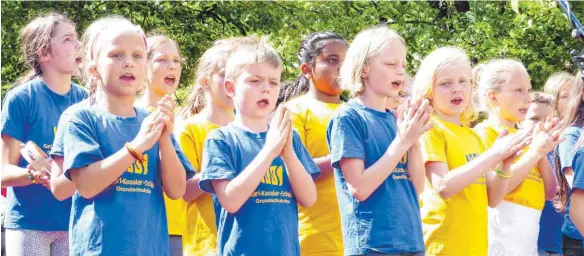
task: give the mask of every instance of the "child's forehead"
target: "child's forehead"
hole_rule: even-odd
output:
[[[281,75],[281,66],[277,66],[272,65],[269,63],[264,61],[264,62],[257,63],[251,64],[246,64],[242,66],[242,71],[249,76],[255,76],[271,78],[277,78],[279,79]]]
[[[137,48],[144,48],[144,51],[146,45],[144,35],[138,31],[126,29],[124,30],[112,30],[106,33],[99,39],[101,46],[108,46],[113,48],[124,45],[124,46],[131,45]]]

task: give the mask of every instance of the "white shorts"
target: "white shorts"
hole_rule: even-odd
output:
[[[538,256],[538,247],[539,223],[542,212],[538,210],[503,200],[497,208],[489,208],[489,231],[488,235],[489,247],[489,256]]]

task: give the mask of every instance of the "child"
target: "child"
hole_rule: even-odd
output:
[[[327,128],[327,139],[335,174],[335,182],[340,211],[345,255],[371,255],[376,254],[424,255],[424,250],[417,194],[423,190],[424,177],[420,151],[417,141],[420,135],[432,126],[427,123],[431,110],[427,101],[408,104],[397,121],[390,110],[386,109],[387,97],[396,97],[405,79],[406,53],[405,43],[402,37],[387,27],[381,26],[362,31],[356,37],[347,51],[345,59],[340,70],[342,86],[350,91],[356,97],[336,110]]]
[[[333,174],[333,169],[331,165],[329,151],[326,145],[326,128],[334,112],[341,104],[341,89],[338,83],[339,70],[347,49],[347,42],[338,34],[331,32],[313,32],[302,40],[298,55],[301,72],[297,79],[293,90],[304,94],[289,101],[286,105],[290,112],[293,126],[300,136],[302,142],[321,171],[321,175],[315,183],[319,200],[315,205],[309,208],[299,207],[299,227],[301,255],[343,255],[341,224]]]
[[[309,207],[316,202],[316,190],[313,180],[317,178],[320,172],[301,142],[297,133],[293,132],[288,111],[280,107],[270,125],[266,124],[266,118],[272,111],[277,100],[279,90],[282,65],[279,55],[264,42],[242,46],[231,55],[226,65],[224,89],[233,100],[236,111],[235,120],[228,125],[212,131],[205,141],[202,166],[203,173],[199,184],[202,190],[214,194],[220,203],[218,226],[217,255],[299,255],[298,228],[298,204],[303,207]]]
[[[122,18],[106,18],[95,22],[104,23],[100,30],[93,30],[89,40],[90,50],[83,66],[85,78],[90,87],[90,104],[76,109],[65,126],[64,139],[64,159],[63,168],[65,175],[75,183],[77,191],[73,197],[70,228],[71,255],[101,254],[106,255],[169,255],[169,242],[167,234],[167,224],[163,196],[163,190],[169,198],[176,199],[183,196],[188,175],[184,171],[192,172],[192,168],[172,138],[174,104],[169,95],[161,99],[155,112],[133,106],[136,94],[144,82],[146,74],[146,39],[141,29]]]
[[[546,156],[560,141],[559,135],[562,131],[562,124],[555,120],[540,124],[533,132],[533,140],[526,152],[511,166],[512,175],[503,201],[489,213],[489,252],[498,255],[536,255],[540,217],[546,201],[554,198],[556,189],[555,177]],[[531,85],[529,75],[523,65],[516,60],[494,60],[486,64],[480,76],[479,83],[479,97],[484,107],[488,112],[488,119],[479,124],[476,128],[488,148],[492,145],[496,138],[504,129],[512,133],[516,132],[518,123],[524,120],[530,105],[531,97]]]
[[[20,155],[21,144],[31,140],[46,153],[50,151],[59,118],[68,107],[83,100],[87,94],[85,90],[71,82],[71,76],[78,71],[81,59],[80,42],[78,41],[74,23],[62,15],[56,14],[49,14],[32,20],[22,31],[20,37],[22,52],[32,71],[20,80],[17,87],[8,92],[4,100],[0,121],[0,132],[2,136],[2,186],[9,187],[8,191],[9,209],[4,221],[6,231],[7,255],[69,255],[67,233],[71,200],[60,202],[53,197],[50,190],[50,175],[44,172],[49,170],[35,170],[27,166],[28,164]]]
[[[179,132],[179,139],[181,148],[191,163],[199,172],[187,184],[186,192],[183,198],[187,203],[187,227],[184,242],[184,254],[190,256],[199,255],[204,256],[216,254],[217,228],[212,196],[203,192],[198,185],[203,169],[200,169],[203,155],[204,143],[207,136],[212,130],[225,126],[234,120],[233,102],[224,90],[225,68],[226,60],[241,40],[237,39],[218,40],[211,48],[205,51],[199,60],[196,73],[196,84],[189,96],[188,104],[182,110],[195,109],[195,115],[184,121],[184,125]]]
[[[570,87],[564,119],[570,127],[567,128],[563,135],[565,139],[558,147],[558,153],[562,170],[567,177],[570,184],[573,190],[570,196],[570,200],[566,206],[566,212],[562,228],[563,238],[562,250],[566,256],[579,255],[584,255],[582,229],[578,230],[576,224],[580,224],[582,214],[580,208],[582,204],[581,198],[582,190],[577,188],[582,184],[575,184],[582,178],[576,179],[577,174],[582,175],[582,145],[584,145],[584,140],[582,134],[582,127],[584,124],[584,78],[582,74],[578,73]],[[574,209],[574,213],[570,213],[570,204],[573,204]],[[572,171],[572,164],[576,164],[580,167],[574,166]],[[576,151],[579,156],[577,159],[575,155]],[[571,181],[573,176],[573,184]]]
[[[429,99],[434,110],[432,120],[435,126],[422,136],[423,159],[428,187],[421,196],[422,207],[421,212],[426,251],[426,255],[487,255],[487,206],[497,206],[504,196],[503,190],[508,186],[509,163],[517,152],[525,146],[525,134],[516,137],[507,136],[499,141],[490,149],[485,148],[480,138],[469,126],[476,116],[473,95],[472,76],[470,62],[467,55],[460,48],[444,47],[434,51],[424,58],[416,76],[413,87],[413,99],[425,98]]]
[[[148,69],[147,67],[146,91],[142,97],[138,101],[137,105],[144,107],[153,112],[157,107],[160,100],[166,95],[172,95],[176,90],[180,81],[181,71],[181,58],[178,45],[175,41],[168,37],[163,35],[155,35],[147,38],[147,43],[148,47],[146,55]],[[183,199],[173,200],[164,195],[167,214],[170,248],[170,255],[182,255],[182,244],[184,228],[185,224],[186,204]]]
[[[584,176],[583,172],[584,164],[584,151],[581,150],[584,145],[584,136],[581,136],[576,145],[578,150],[574,157],[573,165],[574,169],[574,177],[571,196],[568,204],[566,218],[564,225],[569,232],[570,233],[565,234],[564,239],[571,239],[570,242],[564,248],[566,256],[584,255],[584,245],[581,243],[575,243],[576,241],[581,242],[573,238],[580,236],[580,237],[584,236]]]
[[[553,200],[546,200],[539,223],[540,226],[538,242],[538,254],[541,256],[558,256],[562,254],[561,246],[562,244],[562,240],[561,227],[563,223],[563,215],[555,210]],[[532,94],[531,103],[526,115],[525,119],[522,123],[522,128],[531,129],[540,123],[544,122],[549,117],[554,116],[554,108],[553,110],[554,101],[553,96],[549,94],[536,92]],[[553,150],[547,154],[547,159],[555,173],[555,152]],[[560,189],[557,190],[557,194],[560,190]]]

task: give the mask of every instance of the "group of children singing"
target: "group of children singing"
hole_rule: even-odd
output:
[[[179,45],[167,35],[146,36],[142,29],[123,17],[105,17],[90,24],[79,42],[74,23],[60,14],[51,14],[36,18],[21,31],[21,44],[25,62],[32,68],[4,98],[0,122],[2,152],[2,186],[9,187],[9,211],[4,222],[8,255],[461,255],[584,255],[584,148],[584,82],[582,74],[556,73],[546,83],[544,93],[533,93],[529,74],[521,62],[510,59],[495,59],[472,68],[468,55],[458,47],[439,47],[424,58],[413,79],[406,74],[407,50],[404,38],[385,25],[362,30],[350,43],[334,32],[315,32],[303,38],[298,54],[300,73],[295,83],[281,90],[282,58],[264,39],[252,36],[219,39],[199,58],[194,83],[185,105],[179,108],[172,97],[180,81],[182,60]],[[51,156],[51,170],[35,170],[20,155],[21,143],[32,141]],[[80,71],[85,85],[79,86],[71,81]],[[476,125],[479,107],[489,116]]]

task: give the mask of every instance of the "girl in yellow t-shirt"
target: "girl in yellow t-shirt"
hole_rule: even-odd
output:
[[[426,251],[426,255],[487,255],[487,206],[496,206],[502,199],[510,177],[510,162],[526,144],[527,134],[518,134],[501,138],[488,151],[484,146],[481,139],[468,125],[476,117],[472,98],[473,90],[471,78],[471,68],[468,56],[459,48],[445,47],[436,50],[425,57],[415,78],[413,86],[413,99],[428,98],[434,110],[432,118],[434,126],[421,137],[427,182],[427,187],[420,197],[422,222]]]
[[[187,102],[179,114],[184,120],[181,130],[177,131],[181,148],[195,169],[199,171],[187,184],[186,192],[183,198],[187,203],[186,232],[183,240],[184,246],[183,255],[216,255],[216,239],[217,233],[212,195],[205,193],[199,187],[198,183],[200,179],[204,142],[208,133],[215,129],[226,125],[234,119],[234,106],[232,100],[224,91],[225,63],[229,56],[238,46],[250,42],[251,38],[233,38],[218,41],[200,57],[196,73],[196,84],[189,96]]]
[[[148,48],[146,57],[148,62],[147,83],[148,85],[143,96],[138,100],[137,105],[145,107],[151,111],[153,111],[158,107],[158,103],[164,96],[173,94],[176,90],[180,81],[181,71],[181,58],[178,45],[173,39],[163,35],[155,35],[147,38],[147,44]],[[182,251],[182,239],[185,222],[185,214],[186,204],[183,199],[172,200],[165,195],[164,196],[166,207],[171,255],[181,255]]]
[[[314,32],[302,40],[298,56],[302,73],[298,78],[294,87],[293,95],[306,94],[291,100],[286,104],[291,116],[294,127],[299,134],[303,143],[321,171],[321,176],[315,181],[318,201],[310,208],[299,207],[299,238],[302,255],[343,255],[343,242],[339,209],[336,193],[332,167],[326,137],[327,126],[334,112],[341,104],[341,89],[338,82],[339,70],[347,49],[347,42],[340,36],[332,32]]]
[[[554,175],[546,156],[558,143],[563,125],[555,119],[552,121],[548,120],[533,132],[531,145],[520,158],[511,166],[512,176],[509,180],[509,184],[505,191],[504,201],[489,212],[489,254],[494,255],[537,255],[537,242],[539,230],[539,221],[546,200],[554,199],[556,187]],[[478,83],[479,87],[479,98],[484,108],[488,110],[489,118],[477,126],[476,130],[481,136],[486,146],[491,146],[497,137],[502,131],[507,130],[511,133],[517,132],[517,124],[524,120],[531,101],[531,85],[529,75],[523,65],[516,60],[493,60],[485,66]]]

